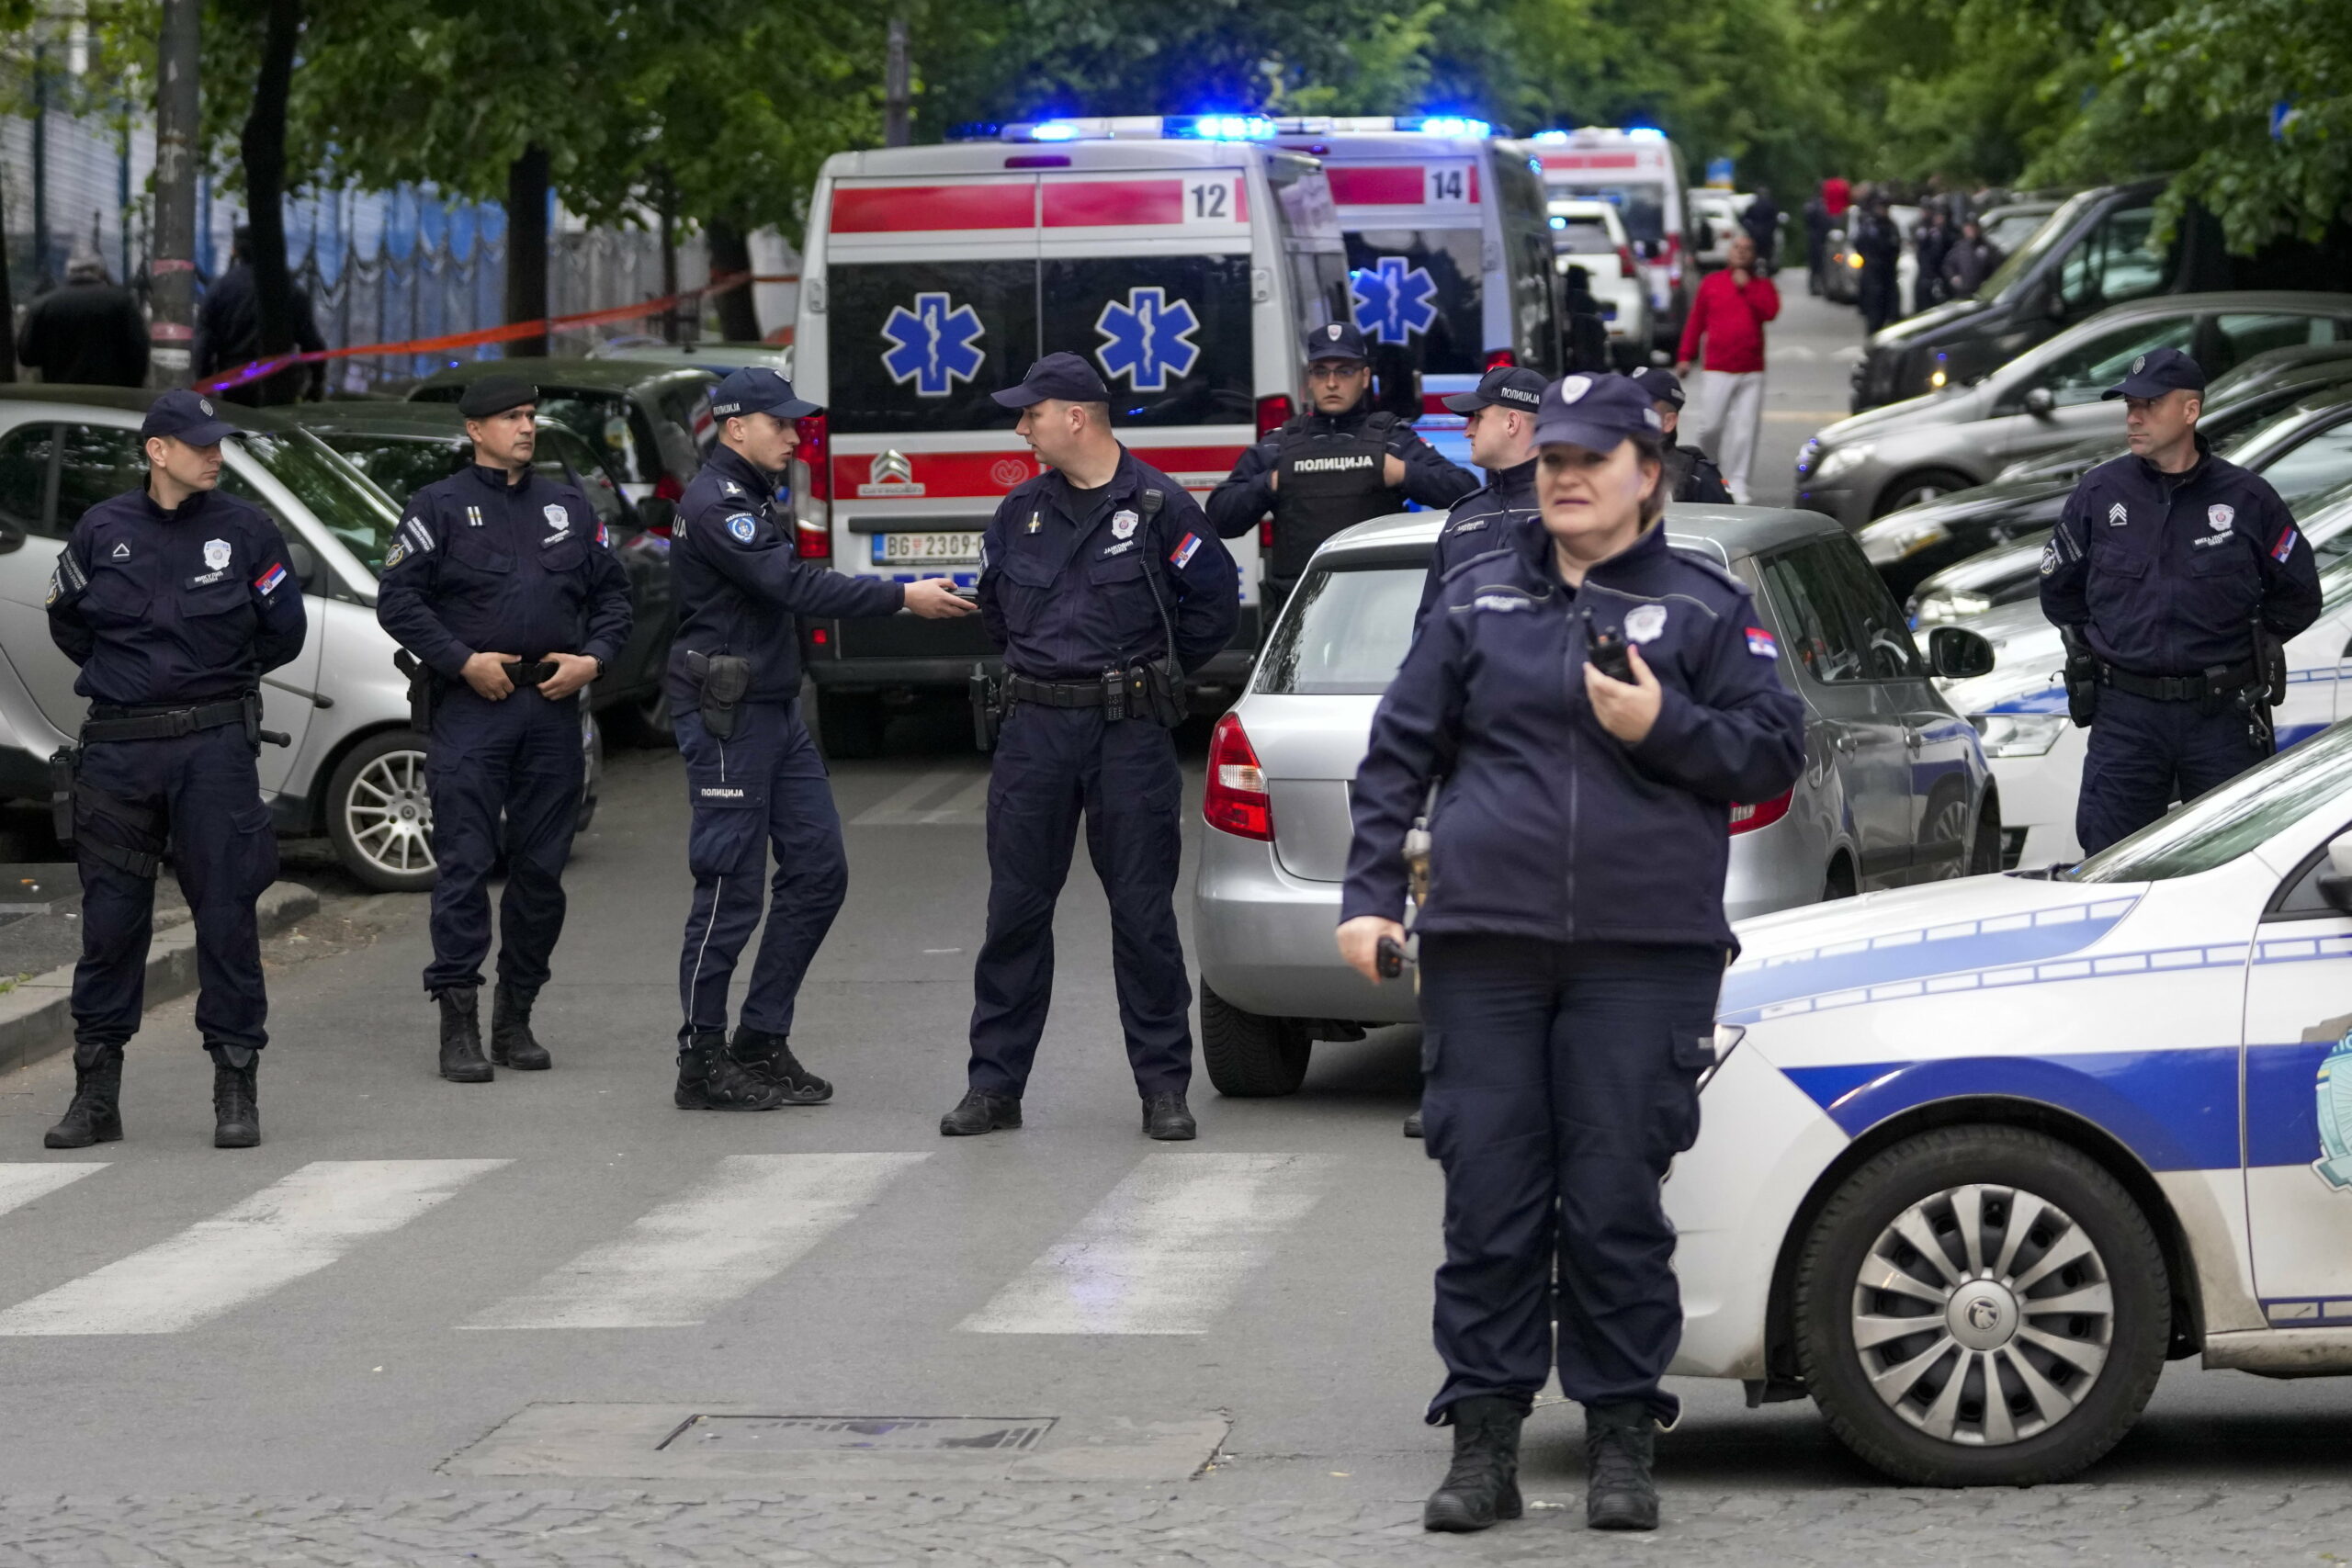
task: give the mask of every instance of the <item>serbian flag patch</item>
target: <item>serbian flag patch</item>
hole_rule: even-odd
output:
[[[280,562],[273,565],[262,576],[254,580],[254,586],[257,591],[265,595],[271,593],[282,583],[287,574],[285,566]]]
[[[2284,528],[2270,554],[2275,562],[2283,564],[2289,559],[2298,540],[2297,530],[2291,525]]]
[[[1185,568],[1200,547],[1201,541],[1196,534],[1188,532],[1170,553],[1170,560],[1181,570]]]
[[[1751,626],[1745,629],[1747,650],[1754,656],[1765,659],[1776,659],[1778,655],[1777,642],[1773,636],[1764,628]]]

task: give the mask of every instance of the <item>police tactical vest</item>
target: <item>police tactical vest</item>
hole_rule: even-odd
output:
[[[1353,431],[1316,428],[1315,422],[1299,418],[1279,431],[1272,556],[1266,576],[1280,582],[1296,581],[1317,547],[1344,528],[1399,509],[1396,496],[1385,480],[1385,438],[1396,422],[1392,413],[1372,413]]]

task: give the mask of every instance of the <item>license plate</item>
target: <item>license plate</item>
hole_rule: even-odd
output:
[[[888,533],[873,536],[872,560],[876,565],[925,564],[967,564],[978,562],[984,536],[978,532],[934,532],[927,533]]]

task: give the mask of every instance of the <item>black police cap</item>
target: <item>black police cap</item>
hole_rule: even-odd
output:
[[[1488,370],[1474,389],[1442,398],[1443,406],[1453,412],[1466,414],[1483,407],[1498,406],[1532,415],[1540,409],[1545,383],[1542,376],[1533,370],[1506,366]]]
[[[163,393],[152,404],[141,426],[140,438],[172,437],[194,446],[213,446],[228,436],[243,434],[235,427],[218,418],[211,399],[192,390],[175,389]]]
[[[2170,390],[2182,389],[2202,392],[2207,385],[2206,376],[2199,363],[2181,350],[2167,347],[2153,349],[2134,358],[2126,378],[2102,393],[2103,400],[2122,398],[2156,398]]]
[[[458,401],[458,412],[466,418],[477,420],[489,418],[539,400],[536,386],[516,376],[495,374],[484,377],[467,387]]]
[[[751,366],[734,370],[717,386],[711,395],[711,412],[719,419],[754,413],[766,413],[779,419],[800,419],[820,412],[820,405],[799,398],[787,379],[773,369]]]
[[[1111,393],[1100,376],[1079,355],[1057,351],[1035,361],[1020,385],[991,394],[993,400],[1005,408],[1026,409],[1049,399],[1076,402],[1109,403]]]
[[[1303,335],[1303,347],[1309,363],[1319,360],[1368,360],[1368,354],[1363,334],[1351,322],[1333,322],[1308,329]]]
[[[1571,375],[1547,388],[1536,422],[1533,438],[1539,446],[1570,443],[1601,454],[1615,450],[1624,440],[1639,433],[1660,434],[1664,424],[1647,392],[1629,378],[1614,374],[1590,375]]]
[[[1654,403],[1663,402],[1679,411],[1686,405],[1687,394],[1679,379],[1673,371],[1662,367],[1654,367],[1629,374],[1629,378],[1641,387]]]

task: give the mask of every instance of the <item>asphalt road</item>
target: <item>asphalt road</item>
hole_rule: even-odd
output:
[[[1690,1382],[1685,1425],[1661,1442],[1668,1532],[1655,1542],[1595,1540],[1577,1529],[1581,1442],[1574,1411],[1545,1405],[1528,1431],[1529,1520],[1460,1541],[1419,1533],[1418,1500],[1442,1470],[1447,1436],[1418,1419],[1436,1376],[1426,1324],[1440,1194],[1437,1170],[1396,1130],[1415,1089],[1411,1031],[1324,1048],[1296,1099],[1227,1102],[1200,1085],[1201,1141],[1176,1148],[1142,1140],[1118,1043],[1103,900],[1081,855],[1061,911],[1059,992],[1021,1133],[943,1142],[934,1120],[957,1096],[985,886],[974,757],[948,706],[895,725],[890,755],[836,772],[854,876],[851,898],[804,994],[796,1046],[840,1088],[832,1105],[747,1117],[680,1112],[668,1104],[678,935],[686,901],[682,770],[671,755],[616,752],[603,809],[572,865],[571,926],[539,1014],[557,1070],[458,1088],[434,1077],[421,898],[342,898],[271,948],[274,1043],[261,1077],[266,1144],[249,1154],[209,1148],[208,1072],[183,1001],[152,1013],[125,1075],[126,1143],[61,1155],[39,1147],[71,1084],[62,1058],[0,1081],[0,1562],[1349,1562],[1636,1561],[1662,1551],[1743,1563],[1880,1562],[1933,1551],[1984,1562],[2333,1562],[2352,1554],[2352,1385],[2172,1369],[2139,1431],[2081,1483],[2027,1492],[1926,1493],[1891,1488],[1843,1454],[1807,1404],[1744,1410],[1738,1388]],[[986,1417],[935,1433],[837,1417]],[[834,1421],[687,1421],[713,1411]]]

